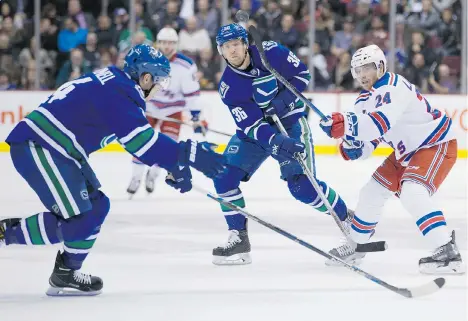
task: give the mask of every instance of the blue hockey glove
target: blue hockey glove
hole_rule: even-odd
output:
[[[174,168],[169,171],[165,179],[166,183],[177,190],[180,190],[180,193],[184,193],[190,191],[192,188],[191,178],[192,178],[190,167],[186,166],[182,167],[177,164]]]
[[[286,89],[284,89],[278,93],[278,94],[270,103],[264,110],[264,114],[266,117],[270,117],[277,114],[280,118],[295,108],[295,103],[296,97],[293,93]]]
[[[216,146],[217,145],[206,142],[199,143],[190,139],[185,142],[179,142],[179,157],[178,162],[180,166],[184,166],[188,165],[196,169],[204,174],[209,178],[213,178],[221,174],[225,169],[225,160],[223,156],[213,151]]]
[[[294,159],[294,154],[301,152],[305,149],[305,145],[297,140],[278,133],[273,136],[270,141],[270,146],[272,150],[272,157],[276,159],[280,156],[285,157],[289,159]]]
[[[364,143],[361,141],[349,141],[350,146],[346,143],[342,142],[339,147],[340,153],[342,157],[346,160],[354,160],[358,159],[363,156]]]
[[[208,123],[204,120],[200,120],[200,111],[191,111],[193,126],[194,133],[199,133],[204,135],[205,136],[208,130]]]

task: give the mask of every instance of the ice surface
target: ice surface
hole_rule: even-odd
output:
[[[82,270],[104,278],[104,293],[99,297],[69,298],[49,298],[44,295],[57,251],[51,247],[29,248],[16,246],[0,249],[0,321],[44,320],[53,321],[97,320],[127,321],[166,320],[235,321],[244,320],[292,321],[307,320],[467,320],[467,276],[448,276],[446,287],[434,295],[418,299],[403,298],[345,269],[325,267],[323,258],[293,242],[253,222],[249,225],[252,248],[253,265],[222,268],[211,264],[211,249],[225,241],[227,236],[225,223],[216,203],[194,191],[182,196],[160,181],[153,195],[147,196],[142,188],[132,201],[128,200],[125,191],[130,178],[130,156],[118,153],[101,153],[92,157],[92,163],[103,185],[103,189],[112,200],[111,210],[96,244]],[[250,182],[242,186],[249,211],[325,250],[337,244],[340,234],[333,220],[296,201],[289,195],[286,184],[280,180],[277,164],[268,160]],[[430,281],[434,277],[419,275],[417,267],[418,259],[430,253],[413,220],[402,208],[397,199],[392,199],[387,206],[374,239],[387,241],[390,247],[386,252],[368,254],[361,268],[397,286],[405,287]],[[383,159],[373,158],[364,162],[346,163],[336,157],[319,155],[317,162],[319,176],[340,192],[351,207],[356,205],[359,190]],[[467,260],[467,162],[460,159],[436,197],[445,212],[449,227],[456,230],[459,246]],[[43,210],[42,205],[13,167],[8,154],[0,154],[1,178],[1,217],[27,216]],[[208,180],[195,173],[194,182],[213,191]]]

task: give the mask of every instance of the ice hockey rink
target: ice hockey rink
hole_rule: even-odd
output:
[[[104,293],[98,297],[48,298],[45,293],[57,250],[51,247],[29,248],[16,246],[0,249],[0,321],[46,320],[50,321],[105,320],[119,321],[174,320],[220,321],[247,320],[271,321],[330,320],[467,320],[467,276],[449,276],[445,287],[434,295],[416,299],[403,298],[348,270],[326,267],[321,256],[253,222],[249,225],[252,248],[253,265],[226,267],[214,266],[211,262],[211,249],[225,242],[227,237],[225,222],[216,202],[195,191],[181,196],[161,181],[153,195],[147,196],[143,189],[130,202],[125,192],[130,176],[130,156],[123,153],[97,153],[90,158],[104,189],[112,200],[111,211],[94,248],[82,270],[103,277]],[[279,167],[274,161],[269,160],[243,189],[248,211],[293,233],[321,249],[328,250],[339,242],[340,233],[333,220],[294,200],[288,191],[286,184],[279,179]],[[375,236],[375,240],[386,240],[390,246],[386,252],[368,254],[361,268],[396,286],[405,287],[428,282],[435,277],[419,275],[417,261],[430,252],[412,219],[394,198],[388,203]],[[359,162],[347,163],[335,156],[317,156],[318,175],[338,190],[352,208],[356,205],[359,190],[383,159],[378,157]],[[456,165],[436,197],[445,212],[449,227],[455,230],[463,257],[467,261],[467,163],[462,158]],[[1,217],[26,216],[42,211],[43,206],[12,166],[8,153],[1,153]],[[194,183],[213,191],[210,181],[194,172]]]

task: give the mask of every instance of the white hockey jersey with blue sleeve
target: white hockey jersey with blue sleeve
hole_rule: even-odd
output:
[[[356,100],[353,112],[345,112],[345,137],[368,142],[378,140],[386,142],[395,150],[396,159],[400,160],[403,164],[407,163],[418,149],[425,148],[454,139],[455,135],[452,128],[452,122],[450,118],[431,106],[427,99],[420,94],[416,87],[402,76],[388,72],[374,84],[370,91],[362,90]]]

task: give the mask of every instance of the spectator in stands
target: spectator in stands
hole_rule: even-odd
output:
[[[179,36],[179,50],[185,52],[186,54],[195,58],[200,51],[204,49],[211,48],[211,41],[208,33],[206,29],[199,29],[197,26],[197,21],[196,17],[187,18],[185,22],[186,28],[180,31]]]
[[[177,0],[168,0],[167,4],[166,9],[159,17],[157,25],[158,25],[157,29],[159,30],[166,26],[174,28],[178,33],[183,27],[184,29],[185,24],[184,20],[179,16],[179,4]]]
[[[123,69],[125,61],[126,52],[120,52],[117,57],[116,64],[115,64],[118,68]]]
[[[14,57],[18,56],[20,49],[28,44],[25,43],[26,39],[25,29],[16,28],[11,17],[6,17],[2,23],[1,30],[8,35],[9,39],[12,49],[12,53]]]
[[[62,22],[62,20],[61,18],[57,16],[57,12],[55,4],[51,3],[47,3],[42,10],[43,12],[43,14],[42,14],[44,18],[48,18],[50,21],[51,25],[54,25],[57,29],[61,26]]]
[[[314,55],[312,61],[314,68],[314,74],[315,78],[314,83],[315,89],[324,90],[328,89],[331,83],[330,76],[327,69],[327,62],[318,43],[314,43]]]
[[[371,30],[366,34],[364,38],[364,42],[368,45],[371,44],[375,44],[377,45],[385,52],[387,48],[387,42],[389,38],[389,34],[388,34],[387,30],[384,29],[384,25],[382,21],[379,16],[374,16],[372,19],[371,26]]]
[[[40,60],[41,72],[46,73],[50,71],[53,67],[53,62],[45,49],[41,48],[39,51],[39,57],[35,57],[35,50],[36,46],[35,41],[35,37],[30,38],[30,43],[29,47],[23,48],[19,55],[19,64],[22,70],[22,77],[26,77],[26,74],[28,70],[28,66],[30,66],[30,61]]]
[[[12,90],[16,89],[16,85],[10,82],[10,78],[8,74],[5,70],[0,69],[0,91],[3,91]]]
[[[355,89],[353,76],[352,76],[350,63],[351,61],[351,56],[349,52],[345,51],[339,55],[338,59],[338,63],[335,67],[332,72],[332,79],[338,91],[351,91]]]
[[[197,0],[197,6],[198,12],[196,16],[198,24],[198,28],[202,28],[207,30],[209,35],[212,39],[216,36],[218,29],[220,25],[220,21],[219,12],[214,7],[210,6],[209,0]]]
[[[234,0],[234,3],[231,8],[232,16],[233,19],[238,10],[242,10],[246,12],[251,16],[253,17],[262,6],[262,1],[260,0]]]
[[[36,89],[35,85],[36,73],[36,64],[35,60],[30,60],[27,65],[26,72],[22,77],[21,79],[21,83],[22,89],[28,90],[32,90]],[[48,89],[48,87],[47,82],[48,84],[47,74],[43,69],[40,73],[39,89],[44,90]]]
[[[428,86],[428,70],[425,66],[425,60],[423,54],[417,52],[412,58],[412,63],[405,71],[405,77],[418,88],[422,92],[427,92]]]
[[[380,3],[379,7],[379,11],[378,15],[382,21],[383,23],[383,27],[385,30],[389,30],[389,21],[390,11],[389,0],[381,0]]]
[[[213,50],[210,48],[206,48],[201,51],[197,62],[198,70],[197,76],[199,79],[200,85],[202,89],[211,90],[215,90],[219,81],[221,76],[220,71],[220,64],[218,59],[213,59]]]
[[[446,9],[448,9],[452,7],[458,0],[433,0],[432,3],[433,7],[439,12],[441,13]]]
[[[435,34],[440,23],[440,19],[439,15],[436,10],[432,6],[432,0],[422,0],[422,11],[417,13],[413,13],[408,19],[408,23],[411,27],[423,29],[430,34],[433,35]]]
[[[98,66],[100,58],[100,54],[98,50],[97,41],[98,41],[97,36],[95,33],[91,32],[87,34],[87,40],[85,45],[80,46],[80,48],[83,52],[84,59],[90,63],[90,65],[91,69],[95,69]]]
[[[456,93],[458,89],[457,86],[457,82],[455,78],[450,76],[450,70],[448,66],[444,64],[440,64],[438,67],[438,74],[437,81],[434,74],[429,75],[428,83],[432,90],[430,91],[439,94],[447,94]]]
[[[256,19],[258,23],[258,30],[261,34],[263,36],[263,40],[269,40],[273,39],[276,28],[280,25],[282,17],[282,12],[279,7],[278,0],[268,0],[266,7],[266,9],[261,12]]]
[[[294,26],[294,17],[290,14],[284,14],[281,20],[281,24],[274,34],[273,39],[274,40],[282,44],[291,50],[295,53],[299,45],[300,36],[298,31]]]
[[[77,21],[79,29],[83,29],[94,30],[95,23],[95,19],[94,18],[90,13],[86,13],[82,11],[81,4],[79,0],[68,0],[68,16],[73,18]]]
[[[331,34],[329,27],[329,23],[325,20],[323,16],[320,12],[316,12],[316,25],[315,40],[318,44],[321,49],[322,54],[328,54],[330,50],[330,46]]]
[[[128,24],[127,28],[122,30],[119,37],[119,51],[124,51],[128,49],[131,45],[132,41],[131,36],[132,38],[131,32]],[[141,20],[136,23],[136,33],[141,34],[139,35],[144,34],[144,39],[142,42],[138,41],[138,43],[143,43],[152,44],[154,39],[153,34],[150,29],[144,26],[142,20]]]
[[[71,50],[70,55],[70,59],[64,63],[57,76],[56,83],[56,87],[60,86],[66,82],[70,81],[79,77],[83,74],[91,71],[89,62],[84,59],[82,50],[77,48]]]
[[[443,51],[444,55],[460,55],[459,45],[461,44],[461,39],[460,30],[457,24],[453,19],[453,13],[451,8],[446,8],[442,13],[442,22],[439,24],[437,32],[438,36],[441,38],[443,45]]]
[[[427,42],[422,32],[418,31],[414,31],[411,36],[412,43],[411,43],[409,48],[406,50],[408,55],[408,61],[411,63],[415,54],[421,53],[425,58],[426,66],[430,66],[437,58],[435,51],[427,46]]]
[[[351,17],[347,17],[343,23],[343,30],[337,31],[333,39],[331,48],[330,52],[338,58],[342,53],[347,51],[350,49],[352,42],[354,26]]]
[[[0,31],[0,69],[8,72],[13,82],[14,82],[18,79],[18,75],[19,71],[16,65],[13,60],[13,49],[10,41],[10,37],[5,33]]]
[[[58,30],[56,25],[52,24],[50,19],[48,18],[42,18],[40,23],[41,45],[46,51],[51,51],[56,52],[58,49],[57,45],[58,37]]]
[[[115,44],[117,36],[115,29],[112,28],[111,24],[111,20],[109,16],[105,15],[98,16],[98,23],[96,31],[98,47],[101,48],[112,50],[114,54],[116,53]]]
[[[362,34],[353,33],[355,34],[352,36],[351,45],[348,51],[349,51],[352,56],[358,49],[359,49],[364,46],[364,38]]]
[[[142,3],[137,1],[136,0],[134,7],[135,9],[136,23],[141,25],[150,30],[150,31],[154,31],[156,30],[156,26],[154,22],[148,13],[144,11],[144,7]]]
[[[0,12],[1,12],[0,18],[0,22],[1,22],[7,17],[13,18],[14,17],[14,13],[13,13],[10,5],[8,2],[4,2],[1,4],[1,8]]]
[[[114,44],[117,48],[120,37],[121,32],[125,29],[126,29],[129,23],[129,16],[125,8],[119,8],[115,10],[114,15],[114,24],[112,28],[112,29],[114,33]]]
[[[79,29],[78,22],[73,18],[70,17],[65,20],[64,29],[60,30],[58,37],[58,48],[60,52],[68,52],[82,44],[85,44],[88,31],[89,30],[80,28]]]
[[[369,30],[371,22],[371,16],[369,3],[363,1],[359,1],[357,5],[354,17],[353,16],[353,21],[355,21],[355,32],[359,34],[364,34]]]
[[[110,51],[105,49],[102,49],[100,52],[100,58],[99,63],[95,68],[95,70],[111,66],[112,64],[112,55]]]

